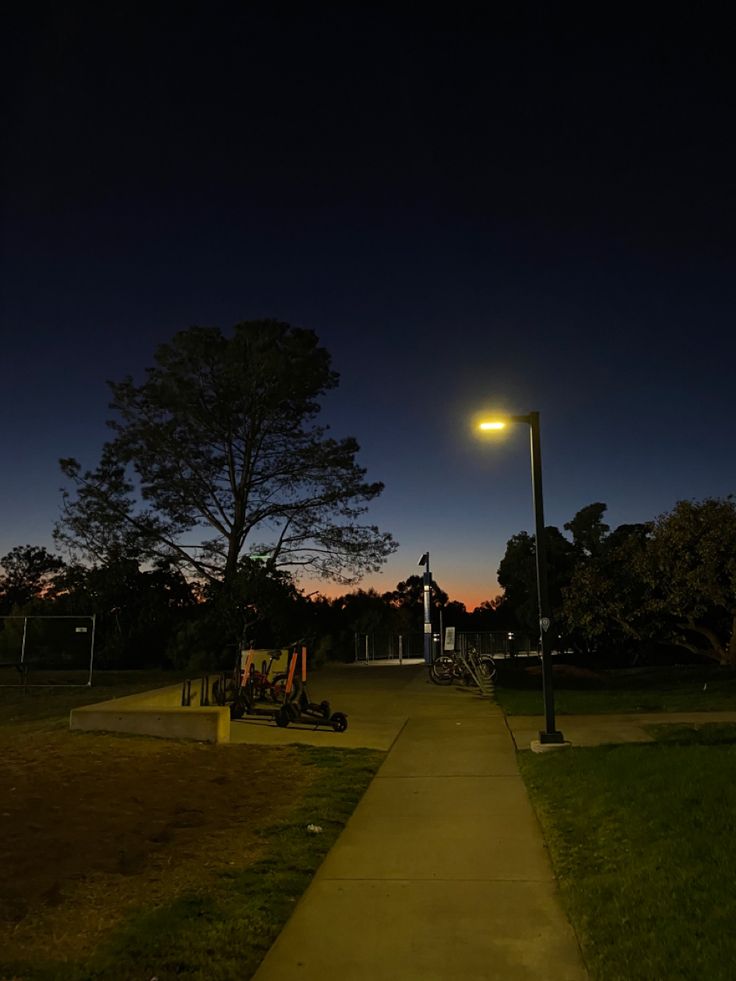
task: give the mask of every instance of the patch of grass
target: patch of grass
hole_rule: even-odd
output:
[[[679,733],[662,734],[663,740],[654,744],[572,749],[564,753],[539,756],[526,751],[518,756],[521,770],[544,830],[566,910],[578,934],[591,977],[597,981],[645,981],[674,978],[731,981],[736,960],[736,934],[733,929],[736,906],[733,884],[736,874],[736,837],[733,833],[733,815],[736,804],[736,744],[718,741],[728,727],[690,729],[686,735],[680,726]]]
[[[736,710],[736,671],[707,666],[700,668],[657,668],[633,670],[622,669],[579,672],[567,670],[565,665],[556,665],[553,679],[556,710],[558,714],[632,713],[640,712],[717,711]],[[541,715],[543,711],[540,673],[535,665],[531,670],[502,664],[499,670],[496,689],[497,700],[507,715]]]
[[[69,712],[75,708],[119,697],[179,683],[183,678],[192,676],[192,672],[153,670],[133,670],[129,671],[99,671],[94,674],[92,686],[73,687],[62,682],[48,687],[16,687],[0,688],[0,726],[46,721],[52,723],[62,721],[67,725]]]
[[[725,745],[736,744],[736,724],[730,723],[705,723],[698,725],[667,724],[663,725],[651,725],[643,727],[659,742],[683,745]]]
[[[319,774],[285,819],[262,831],[266,853],[251,866],[224,863],[216,885],[205,894],[189,894],[158,908],[142,909],[124,923],[84,964],[50,962],[37,964],[29,971],[27,965],[0,964],[0,974],[35,981],[122,981],[133,978],[156,978],[160,981],[184,977],[206,981],[229,981],[250,978],[274,940],[323,859],[347,821],[383,759],[383,752],[326,748],[296,747],[303,766],[316,768]],[[323,828],[320,834],[311,834],[306,830],[309,823]]]

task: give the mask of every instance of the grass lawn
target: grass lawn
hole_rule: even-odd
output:
[[[536,755],[528,751],[519,754],[519,765],[541,822],[559,881],[564,905],[577,932],[591,977],[597,981],[658,981],[662,979],[691,979],[695,981],[733,981],[736,962],[736,893],[736,837],[733,832],[733,816],[736,811],[736,725],[652,726],[656,744],[576,748],[558,754]]]
[[[185,678],[193,676],[191,672],[164,670],[94,671],[92,686],[80,685],[76,687],[64,682],[64,672],[48,672],[44,675],[32,676],[31,682],[37,678],[54,682],[48,686],[30,686],[25,689],[17,686],[17,673],[4,669],[1,679],[3,685],[10,685],[14,687],[0,687],[0,726],[42,720],[68,718],[69,712],[75,708],[114,698],[176,684]]]
[[[699,711],[736,711],[736,671],[709,666],[603,670],[594,670],[555,663],[553,680],[556,713],[573,714]],[[541,672],[538,664],[524,666],[503,662],[499,665],[495,696],[505,713],[511,715],[542,715]]]
[[[0,701],[0,784],[3,807],[0,844],[0,978],[28,981],[116,981],[186,978],[216,981],[251,977],[359,800],[385,755],[377,751],[297,746],[212,745],[109,734],[68,732],[66,715],[72,706],[167,683],[169,677],[125,675],[89,692],[3,692]],[[310,823],[322,831],[309,833]]]

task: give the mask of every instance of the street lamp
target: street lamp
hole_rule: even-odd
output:
[[[545,717],[545,729],[539,732],[539,742],[543,745],[565,744],[564,736],[555,726],[555,717],[551,659],[548,639],[550,624],[547,575],[546,544],[544,526],[540,431],[539,412],[534,411],[524,415],[513,415],[508,417],[508,422],[529,424],[530,430],[531,456],[531,472],[535,522],[536,573],[542,667],[542,680]],[[480,421],[479,426],[480,431],[497,431],[505,428],[507,420]]]
[[[431,575],[429,561],[429,552],[424,552],[417,563],[418,566],[424,566],[423,581],[424,641],[424,662],[429,666],[433,660],[432,652],[433,638],[431,616]]]

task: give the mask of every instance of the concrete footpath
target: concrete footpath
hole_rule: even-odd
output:
[[[596,746],[607,744],[618,744],[652,742],[656,739],[648,730],[650,726],[671,725],[696,725],[736,722],[736,711],[691,712],[665,713],[661,712],[582,715],[563,715],[557,717],[557,728],[562,730],[564,737],[577,747]],[[538,738],[538,731],[544,727],[544,716],[509,716],[507,721],[516,745],[520,750],[529,748],[531,740]]]
[[[358,699],[373,712],[405,720],[380,770],[256,974],[255,981],[325,981],[326,977],[355,981],[476,981],[530,979],[553,981],[583,981],[587,976],[573,932],[560,907],[546,848],[517,767],[514,745],[499,707],[467,691],[429,685],[423,668],[357,668],[331,680],[337,691]]]

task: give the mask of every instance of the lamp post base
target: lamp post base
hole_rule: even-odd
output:
[[[556,732],[551,735],[559,736],[561,739],[550,741],[548,737],[552,734],[540,732],[540,740],[532,740],[530,747],[533,753],[546,753],[566,749],[571,747],[571,742],[564,740],[562,733]]]
[[[546,744],[564,743],[565,741],[563,733],[557,730],[543,730],[539,732],[539,743]]]

